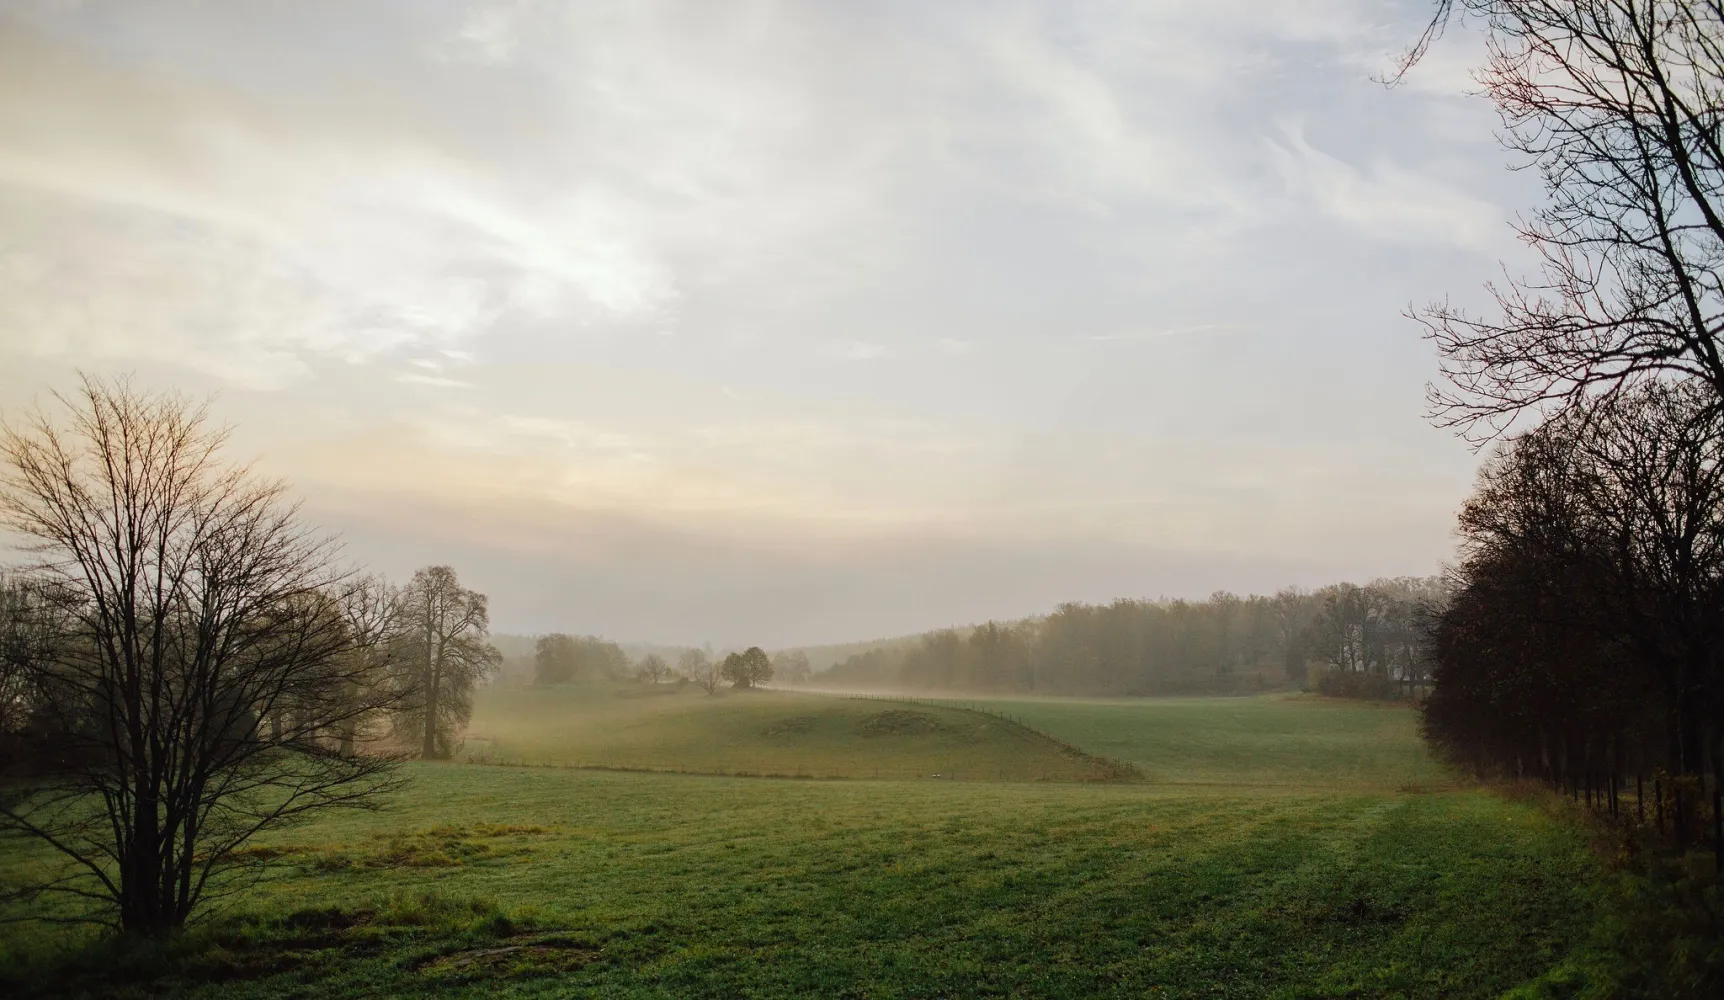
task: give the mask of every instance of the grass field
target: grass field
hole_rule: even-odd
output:
[[[277,874],[167,953],[93,947],[45,925],[17,925],[2,960],[21,992],[243,997],[331,996],[1358,997],[1490,997],[1572,964],[1595,923],[1595,863],[1574,831],[1542,811],[1477,789],[1404,790],[1423,768],[1405,710],[1266,699],[1252,702],[1042,703],[1010,706],[1057,736],[1131,759],[1148,779],[1110,782],[874,780],[814,781],[455,764],[413,764],[413,784],[382,812],[329,816],[261,845],[283,863]],[[691,733],[736,733],[733,745],[700,748],[697,764],[755,762],[775,718],[819,717],[794,756],[812,760],[811,749],[865,774],[869,756],[925,753],[854,732],[885,703],[742,695],[595,714],[622,732],[655,717]],[[547,761],[576,758],[548,720],[499,743]],[[525,707],[485,703],[475,718],[497,725]],[[912,707],[956,726],[984,724],[955,710]],[[1349,749],[1363,743],[1389,752],[1379,767]],[[936,731],[916,733],[934,746],[956,738]],[[1332,766],[1311,759],[1329,747],[1341,756]],[[1016,750],[987,738],[964,746]],[[842,745],[813,747],[816,732]]]
[[[1161,783],[1391,789],[1427,787],[1448,779],[1418,736],[1416,715],[1403,706],[1296,696],[1135,700],[1002,700],[976,703],[991,711],[1000,711],[1090,751],[1135,765],[1147,781]]]

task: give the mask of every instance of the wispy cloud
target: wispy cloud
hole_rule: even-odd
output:
[[[838,347],[836,353],[841,358],[852,361],[868,361],[877,360],[888,356],[888,350],[881,344],[858,341],[852,341]]]
[[[1128,342],[1157,340],[1167,338],[1215,334],[1236,331],[1238,327],[1228,324],[1197,324],[1197,325],[1087,336],[1079,339],[1092,342]]]
[[[449,377],[415,372],[401,372],[391,376],[393,380],[405,384],[439,387],[462,388],[468,387],[471,383]]]
[[[1319,212],[1380,240],[1415,243],[1445,243],[1459,247],[1487,249],[1501,243],[1505,220],[1503,212],[1482,199],[1459,190],[1439,178],[1407,168],[1377,153],[1366,166],[1357,166],[1317,149],[1307,139],[1302,121],[1287,118],[1278,123],[1278,138],[1267,140],[1267,146],[1291,196],[1305,200]]]

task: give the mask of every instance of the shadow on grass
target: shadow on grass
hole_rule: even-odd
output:
[[[304,985],[367,964],[384,975],[450,980],[558,974],[585,965],[600,953],[600,943],[540,927],[530,914],[510,914],[488,899],[417,893],[381,897],[351,906],[313,907],[280,914],[238,913],[204,923],[162,939],[114,935],[68,949],[17,958],[0,970],[0,994],[22,997],[116,997],[175,996],[213,985],[286,976]]]
[[[1577,804],[1541,785],[1520,781],[1498,787],[1505,796],[1530,803],[1585,832],[1592,854],[1601,861],[1609,874],[1595,886],[1597,919],[1588,938],[1569,958],[1539,978],[1505,994],[1504,1000],[1611,997],[1712,998],[1724,996],[1724,875],[1717,870],[1709,846],[1677,847],[1644,819],[1624,810],[1618,818]]]

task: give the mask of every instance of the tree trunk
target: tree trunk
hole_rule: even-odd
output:
[[[133,790],[134,802],[131,820],[131,838],[121,853],[121,926],[124,931],[143,934],[157,934],[164,930],[160,913],[161,863],[162,851],[159,809],[155,793],[144,778]]]
[[[358,719],[354,717],[347,717],[338,725],[339,739],[339,752],[344,756],[351,755],[354,751]],[[342,695],[344,703],[351,704],[357,701],[359,696],[357,684],[351,681],[342,684]]]
[[[424,707],[424,727],[422,749],[422,756],[426,759],[436,759],[438,755],[436,740],[437,728],[436,717],[438,708],[437,699],[440,680],[434,667],[428,671]]]
[[[157,937],[179,926],[165,897],[163,853],[160,848],[163,837],[153,805],[147,806],[141,800],[134,814],[137,823],[133,830],[133,838],[121,856],[120,928],[126,933]]]
[[[1703,724],[1696,698],[1684,692],[1678,704],[1677,732],[1679,756],[1678,765],[1680,775],[1703,775],[1706,769],[1704,754]]]
[[[436,735],[438,702],[442,653],[438,623],[438,601],[428,597],[424,624],[425,646],[425,690],[424,694],[422,755],[423,759],[437,759]]]
[[[1712,754],[1713,793],[1712,794],[1713,842],[1715,866],[1715,875],[1724,875],[1724,734],[1715,734],[1713,739]]]

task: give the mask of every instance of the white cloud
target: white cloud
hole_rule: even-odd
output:
[[[856,341],[852,341],[843,345],[837,349],[838,356],[843,359],[853,361],[867,361],[879,359],[888,356],[886,348],[880,344]]]
[[[507,0],[503,2],[486,1],[472,5],[442,50],[455,58],[467,58],[489,63],[506,63],[514,57],[520,42],[520,22],[529,5],[523,0]]]
[[[1490,249],[1501,244],[1505,219],[1494,205],[1452,187],[1437,177],[1410,170],[1379,154],[1365,167],[1354,166],[1313,147],[1307,140],[1302,123],[1295,121],[1279,122],[1280,138],[1266,141],[1290,195],[1305,200],[1318,211],[1378,239],[1399,242],[1441,242],[1464,248]]]
[[[91,295],[122,313],[158,314],[167,326],[220,301],[233,314],[211,331],[210,352],[242,354],[262,329],[281,328],[280,316],[249,314],[291,311],[299,317],[247,364],[280,365],[289,378],[299,351],[362,359],[412,344],[450,349],[508,318],[641,322],[659,318],[677,294],[656,250],[643,243],[628,209],[595,186],[540,200],[525,200],[426,138],[280,104],[257,103],[144,69],[98,72],[77,56],[13,31],[0,37],[0,109],[0,196],[15,243],[28,231],[28,257],[91,290],[77,304],[14,285],[8,297],[37,298],[36,310],[57,313],[53,322],[32,321],[38,349],[160,356],[180,338],[104,337],[91,330],[112,320],[87,311]],[[142,288],[126,288],[95,270],[105,266],[153,276]],[[189,276],[221,272],[223,289],[184,286]],[[102,257],[79,250],[99,228]]]

